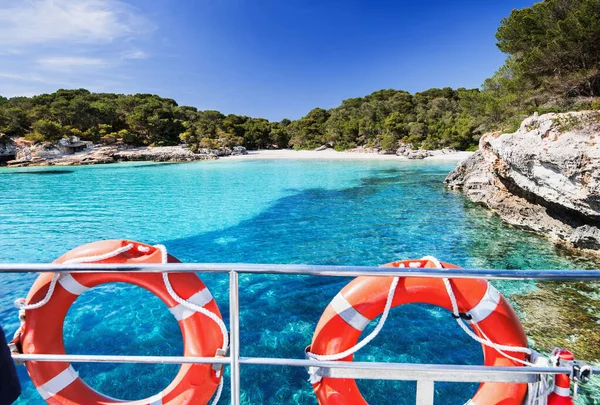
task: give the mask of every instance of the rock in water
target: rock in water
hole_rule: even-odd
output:
[[[462,189],[468,198],[484,205],[495,211],[506,221],[516,226],[540,233],[578,248],[593,250],[600,254],[600,112],[585,111],[571,113],[535,115],[523,121],[518,131],[512,134],[488,133],[481,138],[479,151],[449,174],[445,181],[449,188]]]

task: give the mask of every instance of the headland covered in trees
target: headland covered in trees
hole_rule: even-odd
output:
[[[209,110],[201,111],[194,107],[178,105],[175,100],[150,94],[128,95],[90,92],[83,89],[58,91],[31,97],[0,97],[0,143],[7,143],[16,138],[24,138],[31,143],[56,143],[62,138],[75,136],[81,140],[96,143],[142,146],[166,146],[186,143],[192,152],[208,149],[230,148],[237,145],[252,149],[279,148],[312,149],[324,145],[341,151],[361,146],[394,152],[402,143],[414,148],[475,150],[479,139],[485,132],[516,130],[523,119],[534,113],[557,112],[600,108],[600,0],[547,0],[521,10],[515,10],[502,21],[496,35],[498,48],[508,55],[506,63],[478,89],[436,88],[414,94],[399,90],[380,90],[366,96],[344,100],[340,106],[331,109],[315,108],[302,118],[295,120],[284,119],[279,122]]]

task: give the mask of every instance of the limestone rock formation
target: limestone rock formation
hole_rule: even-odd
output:
[[[9,166],[18,167],[34,165],[47,166],[60,166],[83,165],[112,163],[122,161],[146,161],[169,162],[184,162],[202,160],[210,160],[218,158],[213,154],[194,153],[183,146],[155,147],[140,147],[136,148],[112,145],[106,146],[99,145],[88,147],[83,151],[64,153],[54,144],[40,144],[34,146],[21,148],[16,155],[16,159],[8,162]]]
[[[570,113],[535,115],[523,121],[518,131],[512,134],[488,133],[481,138],[479,151],[449,174],[445,181],[449,187],[463,190],[469,199],[482,204],[497,212],[504,220],[516,226],[540,233],[578,248],[600,251],[600,111],[584,111]]]
[[[194,153],[184,147],[178,146],[167,146],[165,147],[151,147],[129,148],[115,152],[112,156],[118,161],[147,161],[170,162],[180,162],[202,160],[215,159],[214,155],[210,154],[204,154]]]
[[[232,156],[243,155],[247,155],[248,153],[247,149],[243,146],[234,146],[232,150]]]
[[[15,159],[15,157],[17,152],[15,143],[12,140],[0,133],[0,163]]]
[[[411,144],[401,144],[398,148],[395,153],[399,156],[403,156],[409,159],[423,159],[428,157],[452,153],[456,153],[457,151],[453,149],[446,148],[439,150],[426,150],[422,149],[414,150]]]

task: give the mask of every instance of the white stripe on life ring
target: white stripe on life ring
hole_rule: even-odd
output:
[[[58,281],[64,289],[65,289],[70,293],[78,296],[89,289],[89,287],[87,287],[78,282],[72,275],[67,273],[61,276]]]
[[[52,397],[67,387],[76,380],[78,379],[78,373],[70,366],[50,380],[37,388],[37,390],[44,400],[46,400]]]
[[[148,399],[149,405],[162,405],[163,403],[161,394],[158,394],[149,398]]]
[[[341,293],[338,293],[331,302],[331,306],[342,319],[351,326],[359,331],[363,331],[366,326],[370,323],[370,319],[367,318],[358,312],[344,297]]]
[[[569,397],[570,395],[570,388],[566,388],[560,387],[556,385],[553,392],[559,396],[564,397]]]
[[[478,304],[472,309],[468,313],[473,318],[468,323],[479,323],[485,319],[495,311],[500,301],[501,294],[498,290],[489,283],[488,282],[486,292],[484,296]]]
[[[187,301],[198,306],[202,307],[209,303],[213,298],[210,292],[206,287],[204,289],[196,293],[186,300]],[[177,321],[181,321],[190,317],[196,313],[195,311],[184,306],[180,304],[174,307],[168,309],[173,314]]]

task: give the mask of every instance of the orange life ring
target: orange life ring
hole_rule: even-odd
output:
[[[161,273],[102,272],[65,274],[60,277],[50,300],[40,308],[26,311],[21,338],[23,353],[64,354],[63,329],[64,320],[70,307],[79,295],[88,289],[104,283],[121,282],[132,284],[144,288],[159,297],[169,308],[178,321],[184,340],[184,356],[213,357],[224,341],[219,327],[203,314],[189,310],[176,302],[167,291]],[[69,363],[60,362],[27,362],[26,366],[32,381],[38,391],[49,404],[68,404],[103,405],[115,403],[133,405],[178,404],[207,404],[218,386],[220,378],[210,364],[184,364],[170,385],[157,395],[143,400],[125,402],[105,396],[89,387],[77,374]],[[92,263],[121,263],[125,264],[162,263],[162,252],[153,246],[124,240],[97,241],[77,248],[58,258],[54,263],[63,263],[72,259],[103,255],[134,243],[134,248],[108,259],[96,261]],[[221,318],[216,302],[202,281],[194,273],[170,273],[169,279],[173,288],[179,296],[214,313]],[[27,304],[37,303],[45,297],[54,274],[44,273],[37,278],[26,299]],[[169,255],[168,262],[180,262],[175,258]]]
[[[321,355],[341,353],[356,345],[363,330],[371,320],[383,313],[393,277],[373,277],[363,276],[355,279],[345,286],[326,308],[316,328],[309,351]],[[515,312],[502,295],[484,279],[450,279],[460,312],[470,314],[481,330],[496,344],[520,347],[527,347],[527,340],[524,330]],[[442,279],[432,278],[406,277],[399,280],[392,302],[392,307],[412,303],[425,303],[452,310],[451,302]],[[367,405],[353,379],[337,379],[324,377],[312,385],[318,400],[319,404]],[[527,384],[509,383],[482,383],[471,402],[478,405],[521,405],[527,391]],[[495,349],[482,345],[484,354],[484,364],[490,366],[521,366],[518,362],[510,360],[498,353]],[[389,263],[381,267],[409,267],[436,268],[435,264],[427,260],[411,260]],[[524,360],[525,353],[510,353],[517,359]],[[442,263],[443,268],[460,268],[447,263]],[[351,354],[342,361],[353,361]]]

